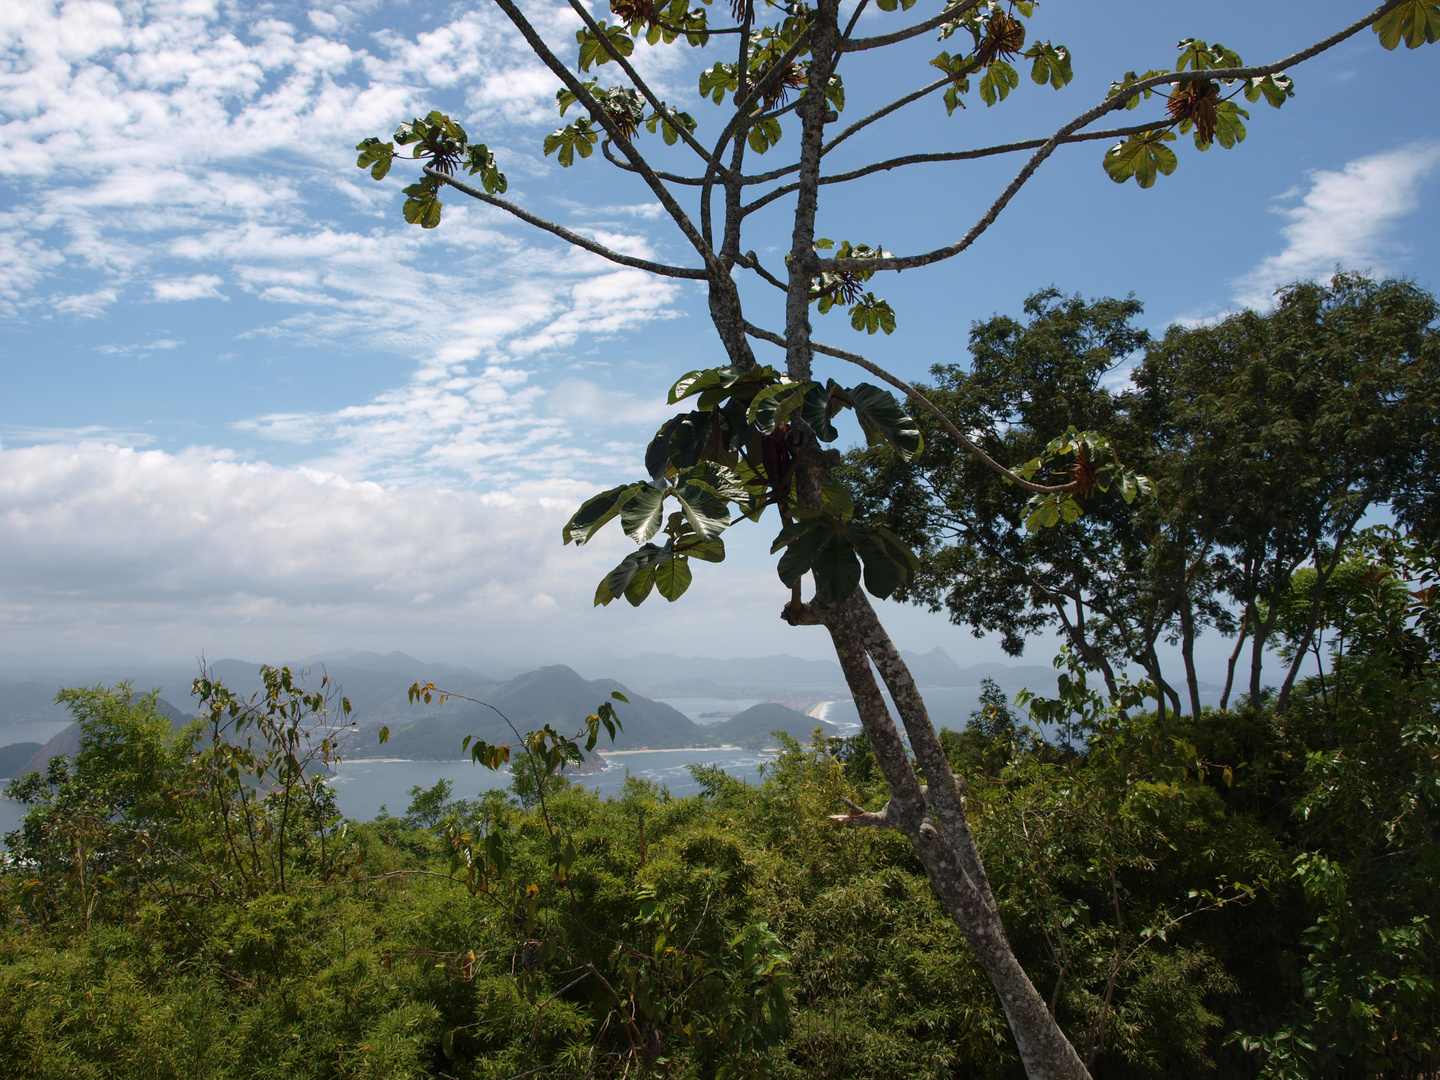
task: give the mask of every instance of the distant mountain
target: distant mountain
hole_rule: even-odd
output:
[[[18,777],[32,771],[44,772],[51,758],[58,756],[74,757],[80,749],[80,724],[72,722],[36,751],[25,761],[17,766],[13,776]],[[195,719],[194,714],[186,714],[161,698],[157,703],[156,712],[170,719],[172,730],[178,731]]]
[[[411,746],[445,758],[460,757],[460,742],[466,734],[492,743],[511,743],[515,736],[497,709],[523,734],[549,723],[561,734],[571,735],[583,729],[588,716],[617,689],[627,697],[630,704],[614,703],[623,728],[612,745],[602,733],[600,749],[673,748],[714,745],[713,726],[704,729],[672,707],[637,694],[615,680],[585,680],[569,667],[555,664],[485,688],[478,694],[495,709],[452,698],[441,712],[437,703],[410,711],[409,723],[393,728],[389,742],[381,746],[370,731],[361,731],[350,751],[350,757],[408,757]],[[453,738],[450,750],[446,751],[443,740]]]
[[[923,687],[934,686],[949,687],[966,685],[966,677],[963,670],[941,647],[937,646],[926,654],[902,650],[901,654],[918,686]]]
[[[778,745],[771,732],[780,730],[803,743],[809,742],[816,727],[820,727],[828,738],[839,734],[839,728],[777,703],[770,702],[756,705],[723,722],[710,725],[707,730],[723,743],[744,747],[748,749]]]
[[[648,653],[628,658],[609,658],[585,665],[592,672],[602,668],[606,674],[653,696],[760,696],[774,690],[828,690],[844,687],[844,678],[838,664],[829,660],[807,660],[787,655],[723,660],[709,657],[684,657],[662,653]]]
[[[0,747],[0,779],[14,779],[24,775],[27,770],[24,767],[42,747],[42,744],[33,742],[21,742]]]
[[[64,719],[67,714],[65,708],[54,701],[58,686],[34,680],[14,681],[0,679],[0,724],[11,722],[40,722]]]

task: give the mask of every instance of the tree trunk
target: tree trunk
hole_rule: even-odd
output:
[[[960,781],[951,772],[925,705],[902,658],[885,632],[863,592],[859,589],[841,603],[787,606],[787,618],[793,622],[822,622],[829,632],[871,744],[892,795],[883,813],[867,814],[855,807],[845,819],[860,824],[899,829],[913,846],[935,888],[998,993],[1027,1076],[1033,1080],[1088,1080],[1090,1074],[1010,948],[966,815]],[[928,785],[922,786],[871,670],[871,660],[889,687]]]
[[[1202,712],[1198,687],[1198,678],[1194,658],[1195,627],[1193,607],[1188,591],[1180,604],[1179,613],[1182,634],[1181,639],[1181,647],[1185,670],[1186,684],[1193,718],[1197,721],[1201,720]]]

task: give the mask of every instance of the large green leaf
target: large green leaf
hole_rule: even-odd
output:
[[[670,602],[674,602],[688,589],[692,579],[692,573],[688,565],[688,560],[682,555],[678,555],[671,551],[669,557],[658,562],[654,569],[654,577],[657,590]]]
[[[909,460],[923,449],[923,441],[917,424],[907,413],[892,393],[872,384],[862,383],[845,390],[870,445],[875,445],[882,440],[890,442],[905,460]]]
[[[846,530],[864,563],[864,580],[867,591],[878,597],[887,598],[900,588],[911,584],[920,564],[915,555],[895,534],[880,526],[859,526]]]
[[[849,597],[859,585],[862,573],[861,565],[854,547],[846,536],[833,532],[815,557],[812,570],[818,587],[826,588],[834,600],[842,600]]]
[[[1376,22],[1375,30],[1384,49],[1394,50],[1403,39],[1408,49],[1414,49],[1425,43],[1433,43],[1440,39],[1440,3],[1435,0],[1408,0]]]
[[[819,440],[829,442],[838,438],[838,433],[831,422],[831,418],[837,414],[844,404],[834,396],[833,391],[840,388],[831,379],[827,387],[813,385],[805,394],[801,409],[801,417],[814,433]]]
[[[653,569],[665,550],[652,543],[647,543],[627,556],[604,577],[597,588],[594,600],[595,606],[606,606],[613,600],[627,593],[632,584],[641,573],[653,574]],[[628,597],[633,605],[643,600],[650,587],[642,583],[637,589],[638,597]]]
[[[576,40],[580,47],[578,65],[582,71],[588,71],[592,64],[604,64],[611,61],[610,51],[606,49],[599,36],[591,33],[588,28],[582,27],[576,34]],[[603,20],[596,24],[618,56],[627,57],[633,53],[634,41],[625,31],[623,26],[608,26]]]
[[[1175,134],[1168,130],[1133,135],[1123,142],[1118,143],[1106,152],[1103,161],[1105,172],[1118,184],[1133,177],[1141,188],[1151,188],[1159,174],[1170,175],[1178,164],[1175,153],[1162,143],[1175,140]]]
[[[619,513],[631,495],[648,485],[638,484],[618,486],[594,496],[583,504],[562,529],[562,544],[573,543],[583,545],[602,527]]]
[[[783,583],[788,587],[793,587],[811,568],[819,550],[832,533],[824,520],[819,517],[796,523],[782,531],[772,547],[772,552],[783,546],[785,551],[777,566],[777,571]]]
[[[686,485],[674,492],[689,525],[699,539],[707,541],[719,536],[731,524],[728,504],[714,496],[709,490],[693,485]]]
[[[663,521],[663,506],[666,490],[646,485],[641,487],[621,506],[621,523],[623,531],[638,543],[643,543],[655,535]]]
[[[801,407],[806,392],[816,384],[808,382],[782,382],[763,388],[751,399],[747,412],[747,421],[757,426],[763,432],[768,434],[780,424],[785,422]]]
[[[684,555],[704,561],[717,563],[725,561],[725,550],[723,538],[717,537],[707,541],[700,541],[691,537],[680,541],[676,545],[676,550]]]
[[[656,567],[646,565],[638,568],[634,576],[624,590],[625,600],[636,608],[646,599],[656,582]]]
[[[418,224],[427,229],[432,229],[438,226],[441,220],[443,205],[437,193],[438,182],[428,176],[422,180],[403,189],[407,199],[402,208],[404,219],[411,224]]]

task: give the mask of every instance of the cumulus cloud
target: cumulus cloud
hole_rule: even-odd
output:
[[[449,197],[442,229],[424,232],[399,221],[400,180],[377,185],[354,168],[353,143],[438,104],[481,132],[518,178],[552,167],[504,148],[536,142],[536,124],[553,124],[555,81],[496,9],[461,11],[432,29],[363,33],[354,8],[332,3],[306,11],[282,4],[249,9],[193,0],[178,5],[20,0],[0,16],[0,170],[18,191],[44,192],[41,214],[12,213],[0,231],[0,317],[85,319],[122,316],[127,302],[233,301],[225,316],[245,341],[407,357],[412,375],[388,391],[319,414],[292,410],[236,422],[235,432],[313,449],[317,465],[352,477],[394,481],[425,476],[501,489],[528,475],[561,475],[567,458],[593,470],[601,461],[561,438],[537,406],[545,386],[564,380],[565,350],[673,316],[683,287],[544,240],[499,210]],[[649,203],[594,208],[563,202],[567,222],[621,251],[649,258],[666,257],[646,232],[660,208]],[[565,4],[537,4],[527,14],[553,41],[572,39],[576,16]],[[681,53],[660,48],[645,62],[662,83]],[[140,346],[100,345],[115,356],[139,353]]]
[[[762,619],[783,631],[774,614],[785,595],[765,557],[766,529],[732,541],[740,562],[699,572],[691,595],[673,607],[655,600],[638,610],[621,605],[597,611],[590,603],[597,580],[633,546],[616,529],[582,549],[560,546],[560,526],[592,487],[575,482],[549,481],[488,493],[355,482],[309,467],[282,468],[199,447],[173,453],[94,442],[0,449],[0,648],[10,658],[41,655],[51,659],[127,651],[178,659],[201,651],[274,660],[315,651],[318,642],[408,648],[434,657],[466,649],[562,659],[589,634],[603,633],[608,644],[636,651],[690,640],[688,651],[761,647],[753,642],[725,645],[726,630]],[[759,564],[745,564],[745,539],[760,553]]]
[[[1292,282],[1325,275],[1339,265],[1347,269],[1371,270],[1378,274],[1393,273],[1401,264],[1410,247],[1395,236],[1397,223],[1420,207],[1420,190],[1440,163],[1440,143],[1423,142],[1351,161],[1339,171],[1315,171],[1298,205],[1277,211],[1290,222],[1282,230],[1285,248],[1264,260],[1236,283],[1235,302],[1253,308],[1266,308],[1272,303],[1274,290]]]
[[[188,277],[154,282],[152,286],[153,298],[158,301],[180,301],[206,298],[229,299],[218,290],[223,280],[215,275],[201,274]]]

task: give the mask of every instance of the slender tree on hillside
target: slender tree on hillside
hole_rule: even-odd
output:
[[[963,781],[952,774],[921,695],[865,594],[888,596],[915,575],[916,558],[890,531],[856,517],[851,497],[828,473],[839,462],[833,418],[852,408],[868,438],[910,454],[919,449],[919,430],[892,395],[873,383],[816,379],[817,357],[854,364],[933,414],[940,411],[908,385],[858,354],[813,340],[809,312],[842,306],[858,331],[892,333],[895,313],[868,285],[877,273],[942,264],[968,250],[1051,155],[1066,143],[1105,141],[1104,167],[1113,180],[1148,187],[1177,166],[1170,143],[1189,135],[1199,150],[1233,146],[1245,136],[1243,101],[1282,106],[1293,92],[1286,70],[1372,27],[1388,49],[1440,40],[1440,6],[1433,0],[1392,0],[1351,24],[1289,55],[1252,67],[1224,46],[1187,38],[1173,69],[1123,74],[1104,97],[1050,134],[987,147],[906,155],[839,173],[825,171],[825,156],[844,141],[877,135],[895,111],[932,95],[953,111],[978,97],[988,107],[1003,101],[1021,82],[1013,62],[1023,57],[1035,82],[1060,89],[1072,80],[1068,50],[1028,34],[1033,3],[957,0],[911,22],[905,16],[916,0],[875,0],[880,11],[895,13],[896,30],[858,37],[863,0],[842,17],[840,0],[761,5],[735,0],[721,26],[687,0],[610,0],[611,20],[597,20],[582,0],[568,0],[581,24],[577,45],[546,42],[514,0],[494,0],[562,87],[556,96],[565,125],[546,138],[543,149],[568,167],[595,153],[648,189],[677,228],[699,265],[672,265],[624,254],[504,199],[508,182],[490,150],[439,111],[400,125],[393,140],[367,139],[358,162],[382,179],[405,146],[425,170],[406,190],[405,219],[430,229],[441,223],[442,189],[451,188],[617,264],[707,284],[711,317],[728,363],[683,376],[669,394],[672,403],[699,399],[662,427],[646,454],[647,479],[611,489],[585,503],[565,528],[565,539],[582,545],[612,518],[641,546],[602,581],[595,600],[641,602],[654,590],[673,601],[689,587],[692,560],[721,561],[725,529],[775,506],[782,526],[773,546],[790,599],[781,615],[789,624],[822,626],[829,633],[892,796],[879,814],[851,807],[844,822],[899,830],[908,839],[1000,996],[1023,1064],[1030,1077],[1086,1077],[1088,1070],[1011,951],[966,818]],[[1024,162],[964,235],[934,250],[898,255],[866,244],[815,236],[816,210],[823,190],[886,170],[1009,155]],[[1146,484],[1125,470],[1102,435],[1060,431],[1042,456],[1019,468],[987,462],[1032,499],[1026,521],[1036,527],[1075,520],[1087,497],[1112,487],[1131,500]],[[846,59],[935,34],[946,44],[911,92],[842,127]],[[700,74],[699,93],[723,108],[703,139],[696,118],[663,102],[629,60],[641,41],[717,48],[722,56]],[[784,266],[766,267],[747,244],[746,220],[781,199],[793,210]],[[779,330],[742,307],[735,273],[754,273],[785,297]],[[643,144],[649,135],[695,155],[689,171],[660,170]],[[775,168],[747,168],[747,160],[795,144],[799,152]],[[756,360],[751,338],[784,349],[783,371]],[[894,697],[910,750],[885,705],[871,662]],[[935,420],[969,452],[984,457],[948,417]],[[1134,109],[1135,122],[1102,128],[1112,114]]]

